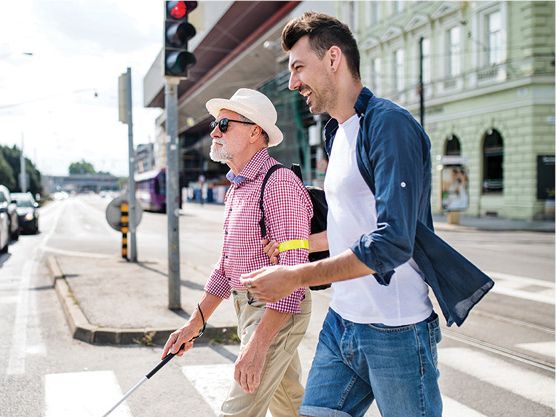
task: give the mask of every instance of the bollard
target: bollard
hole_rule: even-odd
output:
[[[127,202],[123,202],[120,206],[120,213],[121,211],[120,220],[120,229],[122,233],[122,249],[121,254],[124,259],[128,260],[127,255],[128,254],[127,247],[127,237],[129,225],[129,220],[128,213],[129,207]]]

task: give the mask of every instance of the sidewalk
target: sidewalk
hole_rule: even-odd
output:
[[[93,344],[127,344],[164,345],[170,333],[182,325],[194,310],[203,291],[206,275],[189,265],[181,264],[181,303],[183,310],[175,311],[167,309],[168,295],[168,283],[166,263],[150,262],[131,263],[117,257],[100,259],[57,255],[49,257],[47,261],[54,283],[55,289],[64,311],[71,332],[74,338]],[[228,343],[236,342],[236,316],[231,302],[223,302],[211,317],[204,334],[197,343],[219,342]]]
[[[472,230],[489,231],[518,231],[541,232],[549,232],[554,233],[555,229],[555,222],[547,220],[530,221],[522,220],[515,220],[493,217],[480,217],[461,215],[459,225],[448,224],[447,215],[433,215],[434,226],[436,230],[451,231],[468,231]]]

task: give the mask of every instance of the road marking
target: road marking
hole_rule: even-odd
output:
[[[439,361],[444,365],[488,383],[504,389],[532,401],[554,409],[554,379],[519,367],[510,363],[492,356],[478,352],[465,348],[441,348],[439,354]]]
[[[532,352],[553,358],[555,354],[555,341],[550,341],[548,342],[526,343],[515,344],[515,346]]]
[[[215,416],[219,415],[222,404],[226,398],[233,380],[234,368],[234,364],[220,364],[216,365],[206,365],[186,366],[182,367],[182,371],[187,379],[192,383],[194,387],[213,411]],[[272,417],[270,411],[265,416]]]
[[[496,280],[496,279],[500,279],[520,283],[524,285],[532,285],[544,287],[552,289],[556,288],[555,287],[555,283],[550,281],[532,278],[520,276],[513,275],[502,273],[489,271],[485,271],[485,274]]]
[[[443,415],[451,417],[487,417],[487,416],[461,403],[446,396],[442,396],[443,406]]]
[[[496,283],[492,289],[493,292],[499,294],[522,299],[548,304],[555,305],[555,301],[554,294],[546,294],[532,293],[527,291],[508,288],[506,288]]]
[[[113,371],[93,371],[85,372],[50,374],[45,375],[45,402],[46,412],[45,417],[99,417],[108,411],[123,395],[119,384]],[[132,417],[131,411],[125,402],[111,413],[110,417]]]
[[[37,252],[35,249],[30,257],[32,259],[23,263],[22,276],[19,284],[18,293],[18,300],[17,304],[13,331],[6,374],[10,375],[21,374],[25,372],[26,342],[27,344],[27,329],[29,314],[29,285],[31,278],[37,267],[37,263],[34,260]]]
[[[485,273],[495,280],[497,284],[492,288],[492,292],[504,295],[517,298],[549,304],[555,305],[555,282],[514,275],[489,271],[485,271]],[[528,286],[534,286],[544,288],[546,290],[533,292],[527,289]]]

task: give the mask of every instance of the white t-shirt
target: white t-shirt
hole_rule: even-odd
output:
[[[377,215],[374,196],[359,171],[356,158],[356,142],[359,129],[359,117],[356,114],[339,126],[336,133],[324,183],[328,206],[327,233],[331,257],[349,249],[362,235],[377,230]],[[365,276],[332,284],[333,294],[330,307],[344,319],[357,323],[381,323],[391,326],[398,326],[418,322],[427,318],[432,313],[432,305],[428,296],[428,287],[424,281],[415,262],[411,260],[396,268],[388,286],[380,285],[372,275]]]

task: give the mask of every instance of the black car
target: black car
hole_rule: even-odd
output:
[[[35,234],[39,232],[39,216],[38,205],[30,193],[12,193],[11,196],[13,202],[15,202],[21,232]]]

